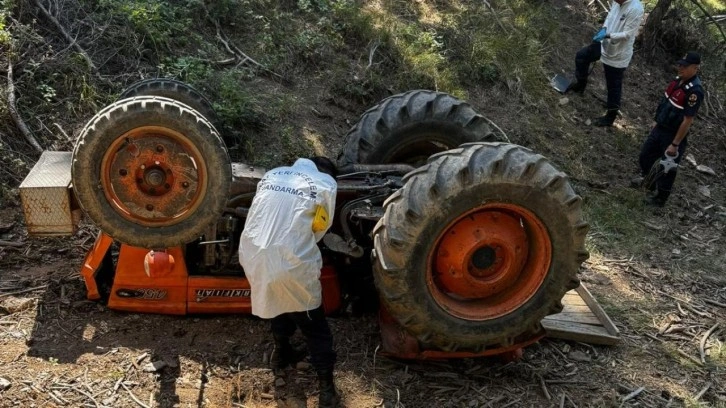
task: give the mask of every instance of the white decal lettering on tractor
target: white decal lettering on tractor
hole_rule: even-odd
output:
[[[200,302],[208,298],[212,297],[235,298],[246,298],[250,297],[250,289],[197,289],[195,292],[197,302]]]

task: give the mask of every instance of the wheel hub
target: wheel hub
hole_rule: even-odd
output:
[[[201,156],[197,149],[190,144],[184,136],[170,129],[150,126],[138,128],[119,138],[108,150],[103,159],[101,185],[108,200],[122,216],[141,225],[150,226],[171,225],[180,221],[193,212],[198,205],[206,183],[206,177]]]
[[[489,204],[471,211],[450,223],[439,238],[436,248],[432,255],[430,275],[428,281],[429,289],[438,304],[452,314],[471,320],[485,320],[508,313],[525,303],[536,291],[543,282],[549,268],[551,252],[551,244],[545,227],[533,213],[519,206],[508,204]]]
[[[156,160],[153,162],[142,164],[136,169],[136,181],[139,189],[146,194],[153,196],[161,196],[169,192],[174,184],[174,173],[167,163]]]
[[[478,277],[483,277],[488,276],[488,274],[479,272],[486,270],[492,266],[497,262],[497,249],[490,246],[486,246],[475,250],[472,255],[471,262],[473,267],[472,274]]]
[[[516,216],[502,211],[488,210],[474,213],[460,220],[449,228],[439,245],[436,263],[437,279],[443,291],[462,298],[475,299],[487,297],[498,293],[508,288],[518,277],[526,261],[528,250],[527,235]]]

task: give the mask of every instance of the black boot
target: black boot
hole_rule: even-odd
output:
[[[569,86],[567,88],[564,93],[573,92],[577,93],[582,95],[584,92],[587,84],[587,80],[578,80],[576,79],[575,81],[571,82]]]
[[[341,407],[341,402],[336,390],[333,377],[333,371],[318,371],[319,387],[319,401],[318,408],[337,408]]]
[[[644,203],[649,206],[656,207],[664,207],[669,196],[670,192],[669,191],[655,190],[657,191],[647,194],[645,200],[644,198]]]
[[[601,127],[607,127],[612,126],[617,116],[618,110],[616,109],[608,109],[607,113],[603,116],[596,119],[593,123],[594,126]]]
[[[270,361],[271,368],[278,370],[284,369],[304,359],[307,354],[307,351],[303,349],[298,350],[293,348],[288,337],[274,336],[275,346]]]

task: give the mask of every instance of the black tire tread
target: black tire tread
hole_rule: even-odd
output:
[[[190,85],[174,79],[168,78],[148,78],[133,83],[122,92],[118,99],[120,100],[138,96],[160,96],[176,100],[191,107],[211,122],[214,127],[219,129],[219,120],[211,102],[203,95]]]
[[[581,201],[567,181],[566,175],[553,167],[547,159],[523,147],[506,143],[481,143],[468,145],[432,156],[428,164],[407,175],[404,187],[384,203],[385,215],[374,228],[375,244],[374,276],[384,304],[389,312],[411,333],[423,342],[447,350],[463,349],[478,350],[484,347],[506,345],[537,327],[542,318],[561,309],[561,300],[567,290],[579,282],[577,275],[580,264],[588,257],[584,245],[587,225],[582,218]],[[532,298],[517,310],[494,319],[475,322],[461,319],[449,314],[435,304],[426,290],[418,285],[424,272],[421,268],[422,247],[433,245],[436,236],[430,228],[443,228],[439,214],[446,211],[446,204],[460,197],[463,191],[481,192],[491,200],[508,201],[506,194],[507,185],[531,190],[531,202],[516,202],[539,216],[550,233],[553,244],[553,263],[545,281]],[[556,211],[564,226],[551,225],[541,214]],[[417,214],[413,219],[409,215],[411,210]],[[439,227],[427,227],[437,222]],[[473,208],[478,203],[469,203]]]
[[[338,166],[343,166],[359,163],[378,163],[377,157],[383,153],[379,150],[384,142],[396,139],[398,130],[414,125],[427,126],[432,123],[454,125],[459,129],[460,137],[465,142],[494,141],[508,141],[507,137],[499,128],[486,118],[478,113],[467,103],[445,93],[426,90],[414,90],[404,93],[391,96],[366,111],[355,125],[348,131],[343,148],[338,158]]]

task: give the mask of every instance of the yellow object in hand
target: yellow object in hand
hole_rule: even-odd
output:
[[[316,205],[316,209],[312,224],[312,231],[315,232],[325,231],[327,229],[329,221],[329,215],[325,208],[320,205]]]

